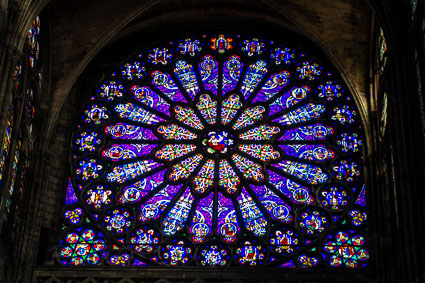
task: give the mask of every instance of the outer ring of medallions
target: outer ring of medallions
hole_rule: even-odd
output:
[[[60,256],[60,251],[63,246],[70,245],[65,242],[65,237],[70,233],[77,233],[80,237],[82,233],[82,231],[89,229],[93,230],[96,235],[98,239],[100,239],[104,240],[105,247],[102,251],[106,252],[105,256],[102,255],[102,252],[98,252],[99,257],[100,255],[100,261],[96,264],[100,264],[102,263],[107,259],[109,255],[110,245],[107,235],[103,231],[99,231],[96,226],[92,225],[93,224],[84,223],[80,224],[81,222],[80,223],[69,227],[60,233],[60,242],[56,247],[57,252],[59,256],[55,259],[59,262],[59,264],[63,266],[64,265],[61,260],[64,258]],[[72,257],[71,257],[67,259],[68,263],[64,266],[70,266],[69,261],[70,261]],[[77,231],[77,229],[81,229],[81,231]],[[99,237],[99,235],[100,234],[103,236]]]
[[[272,246],[270,249],[270,253],[277,258],[277,262],[281,259],[286,259],[291,256],[292,256],[304,246],[304,235],[299,229],[292,225],[288,224],[278,224],[276,225],[271,227],[270,232],[268,235],[267,240],[267,244],[271,245],[270,240],[276,236],[275,232],[280,231],[286,231],[290,230],[294,233],[292,237],[297,239],[298,241],[298,245],[294,245],[294,248],[295,247],[293,252],[284,254],[276,252],[274,248]]]
[[[352,206],[353,200],[353,196],[352,189],[345,184],[346,183],[338,182],[331,182],[333,183],[329,183],[321,184],[319,187],[316,192],[316,199],[320,204],[321,208],[322,207],[332,214],[332,215],[341,213],[347,210]],[[343,206],[339,209],[332,209],[331,207],[325,206],[322,204],[322,200],[325,198],[322,196],[322,192],[327,189],[329,189],[332,187],[337,187],[339,192],[343,191],[344,189],[347,193],[347,205]]]
[[[304,236],[304,238],[313,239],[320,237],[325,234],[330,230],[331,230],[334,225],[334,220],[332,216],[325,208],[317,206],[318,205],[313,205],[305,207],[304,207],[298,210],[297,212],[295,221],[297,225],[301,231]],[[313,234],[308,234],[304,228],[301,228],[300,223],[302,220],[302,214],[308,211],[312,214],[312,211],[317,211],[326,217],[327,223],[323,231],[318,233],[314,232]]]
[[[202,152],[201,153],[208,157],[213,159],[215,160],[228,158],[237,151],[238,137],[237,133],[230,127],[226,126],[214,125],[207,125],[204,130],[200,133],[198,143],[200,146]],[[202,144],[202,141],[208,137],[209,133],[213,132],[213,131],[217,132],[218,131],[223,131],[227,132],[232,139],[233,141],[233,145],[232,145],[230,150],[229,150],[225,153],[210,153],[206,150],[208,146]]]

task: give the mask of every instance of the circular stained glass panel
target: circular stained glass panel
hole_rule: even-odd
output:
[[[108,263],[121,262],[126,265],[193,265],[210,266],[237,265],[291,267],[308,267],[322,264],[317,258],[330,254],[330,250],[316,245],[335,227],[359,235],[363,232],[359,221],[353,223],[350,211],[363,215],[365,207],[365,190],[363,186],[363,135],[359,113],[350,95],[345,91],[343,82],[326,64],[284,43],[237,35],[205,35],[198,38],[186,38],[148,49],[119,66],[102,81],[84,107],[74,139],[73,170],[67,194],[74,203],[79,202],[88,222],[92,222],[114,250],[124,249],[125,253],[117,251],[109,254]],[[348,267],[361,267],[353,264]]]

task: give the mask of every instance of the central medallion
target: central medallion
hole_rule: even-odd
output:
[[[206,148],[207,152],[211,154],[219,153],[223,154],[228,152],[228,151],[232,150],[234,142],[232,135],[230,134],[226,131],[214,130],[216,131],[210,131],[205,137],[202,141],[202,143]]]

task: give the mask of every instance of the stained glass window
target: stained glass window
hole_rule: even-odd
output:
[[[324,63],[287,44],[255,37],[219,34],[187,38],[168,42],[166,46],[154,46],[118,66],[98,86],[83,108],[72,140],[71,171],[66,187],[65,204],[62,216],[64,224],[58,247],[58,262],[64,265],[180,266],[185,265],[212,267],[221,266],[273,266],[277,268],[307,268],[317,266],[332,268],[362,268],[367,265],[369,256],[366,229],[366,193],[363,176],[363,134],[359,113],[342,80]]]
[[[9,153],[12,134],[12,132],[14,121],[13,122],[14,111],[13,107],[11,107],[8,112],[6,129],[3,137],[1,154],[0,157],[0,187],[1,187],[4,180],[4,172],[7,159]]]

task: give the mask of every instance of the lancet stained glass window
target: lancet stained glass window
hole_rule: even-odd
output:
[[[362,268],[367,265],[369,256],[366,233],[366,190],[363,184],[363,134],[359,113],[342,80],[324,63],[287,44],[255,37],[218,34],[191,37],[148,48],[116,68],[97,87],[81,113],[72,142],[71,172],[66,188],[65,206],[63,210],[63,231],[58,248],[58,261],[64,265],[112,265],[129,266],[182,265],[213,267],[234,265],[247,266],[273,266],[277,268],[307,268],[316,266],[342,268]]]

